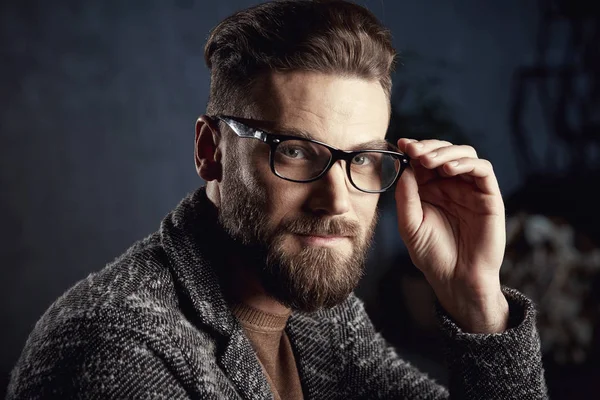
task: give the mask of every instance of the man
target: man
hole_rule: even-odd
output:
[[[206,185],[188,196],[162,221],[159,231],[134,245],[117,260],[77,284],[53,304],[36,325],[12,374],[8,398],[78,398],[351,399],[355,398],[460,399],[538,399],[546,396],[533,304],[517,291],[500,286],[499,273],[505,242],[503,202],[492,167],[471,148],[436,140],[399,139],[396,147],[384,141],[390,114],[390,74],[395,56],[389,34],[368,10],[345,1],[281,1],[258,5],[227,18],[211,32],[204,54],[211,73],[211,89],[207,112],[196,123],[195,166]],[[351,294],[358,282],[376,221],[379,192],[395,190],[399,230],[415,265],[423,271],[439,300],[437,310],[447,342],[450,386],[443,388],[400,358],[373,329],[361,301]]]

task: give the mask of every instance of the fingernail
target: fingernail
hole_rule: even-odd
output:
[[[433,158],[437,157],[438,153],[436,152],[431,152],[433,153],[429,153],[428,156],[429,158]]]
[[[415,143],[415,146],[419,148],[422,148],[424,145],[421,143]]]
[[[448,163],[450,166],[454,167],[459,165],[459,161],[455,161],[457,160],[453,161],[452,161]]]

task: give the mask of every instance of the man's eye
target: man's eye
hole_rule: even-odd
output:
[[[356,155],[352,160],[352,164],[355,165],[366,165],[370,164],[372,160],[370,160],[368,156],[364,155]]]
[[[304,150],[298,147],[288,146],[280,146],[279,151],[281,153],[285,156],[291,158],[298,159],[305,158],[306,154]]]

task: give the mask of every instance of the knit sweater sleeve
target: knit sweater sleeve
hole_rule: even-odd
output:
[[[437,302],[436,306],[437,314],[440,321],[447,352],[446,356],[450,377],[449,389],[452,397],[464,399],[517,399],[528,400],[548,398],[542,362],[540,338],[536,326],[536,314],[533,302],[524,295],[513,289],[503,287],[504,294],[508,301],[510,310],[509,327],[505,332],[497,334],[474,334],[463,332]]]
[[[447,364],[451,378],[449,388],[445,388],[401,358],[397,353],[373,327],[360,300],[354,296],[350,298],[351,310],[345,321],[348,341],[343,349],[346,355],[346,380],[351,383],[352,391],[347,398],[373,398],[386,399],[399,398],[420,400],[439,399],[546,399],[547,395],[543,374],[539,339],[535,325],[535,314],[532,302],[516,291],[504,288],[509,303],[513,327],[500,334],[471,334],[463,332],[438,305],[438,311],[447,351]]]
[[[57,315],[52,319],[40,321],[29,338],[19,361],[12,373],[12,378],[8,390],[7,399],[119,399],[128,398],[151,399],[189,399],[186,389],[165,360],[163,353],[165,347],[159,333],[148,329],[142,330],[132,324],[121,312],[105,312],[95,311],[73,315]]]

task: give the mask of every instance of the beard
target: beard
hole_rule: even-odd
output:
[[[264,193],[256,182],[249,187],[242,182],[241,172],[234,162],[224,164],[219,222],[232,239],[242,245],[244,253],[245,268],[251,268],[267,294],[286,306],[297,311],[311,312],[324,308],[330,308],[343,302],[357,286],[364,273],[364,267],[378,218],[377,213],[364,233],[356,222],[304,213],[293,219],[283,221],[275,228],[270,227],[268,215],[268,201]],[[346,236],[351,242],[350,254],[345,254],[332,247],[304,246],[294,252],[286,249],[286,239],[296,235],[323,235]]]

